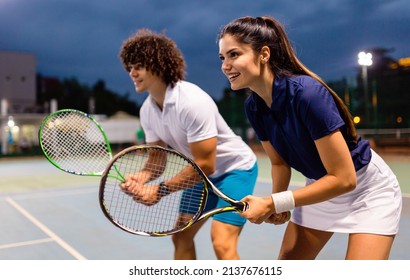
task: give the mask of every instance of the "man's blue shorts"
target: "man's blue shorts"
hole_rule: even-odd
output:
[[[224,194],[236,200],[240,200],[246,196],[253,193],[258,174],[258,167],[256,162],[255,164],[250,170],[234,170],[215,178],[209,178],[212,183]],[[198,209],[197,204],[198,206],[202,197],[193,198],[192,194],[196,192],[192,189],[198,188],[200,192],[204,185],[201,183],[196,186],[184,192],[181,199],[180,213],[191,214],[196,214]],[[238,213],[233,211],[234,212],[226,212],[217,214],[212,217],[214,219],[224,223],[239,226],[243,226],[247,222],[245,218],[241,217]],[[229,204],[214,194],[210,189],[204,212],[205,213],[210,210],[222,207],[229,206]],[[190,200],[190,207],[184,206],[183,201],[186,200]],[[196,199],[196,202],[192,201]]]

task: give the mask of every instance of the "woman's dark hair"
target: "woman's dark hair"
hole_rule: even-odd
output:
[[[156,33],[148,29],[140,29],[132,36],[123,42],[119,56],[122,63],[127,72],[130,72],[133,65],[140,64],[138,65],[145,68],[152,73],[163,78],[164,82],[168,85],[174,86],[176,82],[185,78],[185,71],[186,65],[182,53],[177,47],[174,41],[168,38],[163,34]]]
[[[306,67],[297,57],[290,43],[284,28],[281,23],[271,17],[266,16],[253,18],[248,16],[237,19],[229,23],[222,28],[218,36],[219,41],[224,35],[228,34],[232,36],[241,43],[249,44],[256,53],[260,52],[264,46],[268,46],[270,50],[270,55],[269,64],[275,75],[280,76],[308,75],[315,79],[319,82],[331,93],[339,111],[345,123],[347,136],[347,140],[352,140],[357,141],[357,133],[350,112],[340,97],[317,75]]]

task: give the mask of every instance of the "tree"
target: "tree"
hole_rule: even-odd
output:
[[[139,108],[136,102],[129,99],[129,94],[122,95],[110,90],[106,88],[105,82],[102,80],[98,80],[91,88],[88,85],[82,84],[74,77],[62,80],[61,82],[58,78],[44,77],[38,74],[37,81],[38,86],[37,91],[37,104],[45,111],[44,104],[48,103],[53,99],[57,100],[59,109],[65,108],[76,109],[88,113],[104,114],[110,116],[121,110],[133,115],[139,116]]]
[[[129,94],[121,95],[115,93],[107,89],[104,81],[100,80],[93,86],[92,95],[94,99],[95,103],[95,113],[100,114],[105,114],[110,116],[119,111],[124,111],[132,115],[139,116],[139,108],[136,103],[129,100]]]
[[[230,87],[224,88],[223,98],[218,102],[216,102],[219,110],[221,114],[232,129],[245,140],[247,139],[246,132],[250,125],[249,124],[246,115],[245,116],[244,103],[245,99],[248,97],[249,91],[244,89],[243,90],[233,91]]]
[[[410,115],[409,111],[410,103],[410,66],[392,58],[388,55],[394,49],[376,48],[365,50],[372,54],[373,63],[368,69],[369,93],[371,93],[371,100],[365,101],[371,104],[373,115],[371,119],[366,125],[367,127],[384,128],[397,128],[410,126]],[[359,73],[357,77],[359,90],[363,88],[363,79],[361,74],[361,70],[359,67]]]

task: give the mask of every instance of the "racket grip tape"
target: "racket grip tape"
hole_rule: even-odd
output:
[[[249,208],[249,204],[246,202],[241,202],[243,203],[243,207],[241,211],[244,212],[248,210]]]

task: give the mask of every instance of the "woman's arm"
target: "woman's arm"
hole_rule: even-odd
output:
[[[265,197],[258,197],[250,195],[241,200],[247,202],[249,206],[247,210],[241,214],[245,218],[254,223],[261,223],[265,221],[270,223],[281,224],[287,221],[287,213],[276,215],[274,203],[271,196]],[[272,187],[272,193],[286,191],[288,188],[291,176],[291,168],[276,151],[269,141],[262,141],[261,144],[269,158],[271,163]]]
[[[310,185],[293,191],[295,206],[299,206],[317,203],[325,201],[355,189],[356,185],[356,174],[351,156],[346,143],[340,131],[336,131],[315,141],[316,146],[323,164],[327,172],[327,174]]]
[[[351,156],[346,143],[340,131],[336,131],[315,141],[316,146],[323,164],[327,172],[327,174],[310,185],[296,190],[292,191],[295,207],[322,202],[330,199],[350,191],[356,187],[356,174]],[[272,215],[276,213],[274,203],[271,197],[262,197],[248,196],[242,200],[248,202],[250,208],[241,215],[254,223],[260,223],[269,219]],[[272,162],[273,191],[286,191],[285,182],[289,183],[290,175],[290,170],[286,171],[285,165],[281,164],[280,157],[276,156],[274,149],[269,147],[271,144],[263,144]]]
[[[276,192],[286,191],[288,188],[291,176],[291,169],[289,166],[276,151],[269,141],[261,141],[262,146],[264,149],[270,160],[271,164],[272,188],[272,193],[278,193]]]

